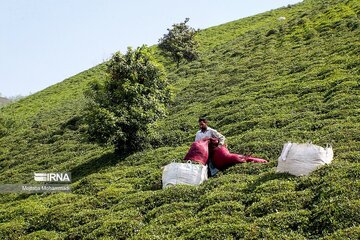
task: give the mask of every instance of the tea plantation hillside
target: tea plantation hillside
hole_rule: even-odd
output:
[[[169,109],[168,117],[158,122],[155,128],[158,137],[153,140],[154,149],[127,156],[116,156],[111,148],[105,148],[87,142],[83,133],[82,114],[85,103],[84,92],[91,81],[104,78],[105,65],[101,64],[51,87],[0,109],[0,183],[34,183],[33,172],[72,172],[72,193],[40,194],[0,194],[0,239],[360,239],[360,233],[360,0],[306,0],[299,4],[281,8],[200,31],[197,37],[200,44],[200,59],[177,66],[158,54],[158,58],[164,63],[176,97]],[[178,186],[162,190],[162,167],[175,159],[180,161],[188,150],[197,129],[197,117],[207,115],[211,126],[219,130],[226,136],[229,148],[232,152],[249,153],[269,160],[268,164],[240,164],[227,169],[198,187]],[[277,159],[286,141],[301,142],[311,141],[319,145],[332,144],[335,156],[332,164],[319,169],[306,178],[276,173]]]

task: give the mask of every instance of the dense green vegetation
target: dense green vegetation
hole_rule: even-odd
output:
[[[165,66],[176,96],[169,110],[169,116],[154,126],[154,149],[136,153],[126,157],[115,155],[112,150],[86,142],[82,120],[85,101],[83,93],[91,81],[104,79],[105,63],[1,109],[0,124],[0,183],[33,183],[33,171],[71,171],[73,179],[72,193],[42,194],[0,194],[0,235],[2,239],[175,239],[263,239],[358,239],[360,235],[360,120],[360,42],[360,2],[356,0],[305,0],[304,2],[200,31],[196,37],[200,45],[199,59],[179,66],[157,54]],[[271,160],[268,164],[240,164],[227,169],[198,187],[180,186],[161,190],[161,167],[175,159],[180,160],[186,154],[197,128],[197,118],[201,115],[208,115],[211,125],[226,135],[230,151],[249,154]],[[305,178],[275,173],[276,162],[284,143],[290,140],[296,142],[312,141],[320,145],[332,143],[335,155],[333,164],[321,168]],[[277,20],[283,15],[287,20]]]
[[[114,145],[117,152],[123,155],[147,149],[151,141],[151,125],[161,118],[165,116],[171,95],[163,66],[156,61],[150,48],[144,45],[133,50],[130,47],[125,55],[118,52],[114,54],[107,64],[108,79],[100,82],[96,81],[91,83],[91,88],[84,93],[88,100],[86,106],[86,111],[84,121],[87,127],[87,133],[90,139],[101,144],[108,145]]]
[[[172,58],[177,64],[178,67],[181,60],[192,61],[198,58],[197,47],[198,49],[198,43],[195,38],[195,34],[199,31],[187,25],[189,18],[186,18],[184,22],[177,24],[173,24],[171,29],[168,29],[168,33],[161,38],[159,40],[158,48],[162,50],[163,54]]]

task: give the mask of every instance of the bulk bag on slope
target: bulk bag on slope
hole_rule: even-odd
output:
[[[209,146],[210,138],[205,138],[200,140],[199,140],[192,143],[191,147],[188,152],[184,158],[184,160],[190,160],[198,162],[204,165],[206,165],[208,160],[209,154]]]
[[[198,164],[194,164],[189,161],[186,163],[176,163],[174,162],[169,164],[164,167],[162,178],[163,188],[178,184],[197,185],[201,184],[203,182],[208,179],[208,169],[206,165]]]
[[[238,154],[230,153],[226,146],[222,145],[224,146],[214,148],[211,151],[213,159],[213,164],[214,162],[215,167],[221,170],[225,169],[225,168],[238,163],[252,162],[259,163],[265,163],[268,161],[263,159],[257,158],[250,156],[246,156]]]
[[[298,176],[305,176],[309,174],[320,166],[327,164],[330,164],[333,158],[333,151],[331,146],[327,146],[326,148],[309,143],[300,144],[294,143],[289,142],[284,145],[281,155],[278,160],[277,172],[287,172],[293,175]]]

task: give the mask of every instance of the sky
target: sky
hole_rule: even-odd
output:
[[[186,17],[190,18],[188,25],[197,29],[203,29],[292,4],[300,2],[302,0],[220,0],[117,0],[0,0],[0,96],[6,97],[25,96],[32,94],[107,60],[117,51],[125,53],[128,46],[136,47],[145,44],[150,46],[158,43],[159,38],[161,38],[173,24],[183,22]]]

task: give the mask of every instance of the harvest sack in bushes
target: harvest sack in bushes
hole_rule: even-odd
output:
[[[193,142],[188,152],[184,158],[184,160],[190,160],[198,162],[204,165],[206,165],[208,160],[209,154],[209,148],[210,138],[206,138]]]
[[[208,169],[206,165],[199,164],[195,163],[191,163],[191,160],[186,163],[176,163],[174,162],[169,164],[164,167],[162,178],[163,188],[174,185],[178,184],[197,185],[201,184],[204,181],[208,179]]]
[[[184,160],[188,160],[188,163],[172,163],[165,166],[162,177],[163,187],[164,188],[172,185],[179,184],[198,185],[208,179],[208,166],[207,166],[209,155],[212,157],[215,167],[221,170],[225,169],[227,167],[237,163],[250,162],[261,162],[265,164],[266,160],[243,155],[230,153],[226,146],[217,147],[218,145],[218,140],[214,138],[205,138],[200,140],[193,142],[188,152],[184,158]],[[193,161],[198,163],[190,163]]]
[[[287,172],[293,175],[298,176],[305,176],[309,174],[320,166],[327,164],[330,164],[333,158],[333,151],[331,146],[327,146],[326,148],[309,143],[300,144],[294,143],[289,142],[284,145],[281,155],[278,160],[277,172]]]
[[[204,138],[204,139],[193,142],[190,149],[184,158],[184,160],[190,160],[198,162],[205,165],[207,164],[209,156],[211,156],[215,167],[221,170],[225,169],[225,168],[238,163],[251,162],[266,163],[266,160],[253,157],[249,156],[239,155],[241,154],[230,153],[225,145],[218,147],[218,140],[214,138]]]
[[[241,154],[230,153],[226,146],[220,146],[222,147],[217,147],[212,149],[211,152],[213,158],[213,162],[216,168],[220,170],[226,169],[225,168],[238,163],[251,162],[264,163],[268,162],[266,160],[249,156],[239,155]]]

